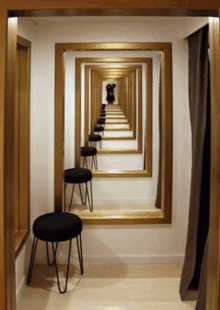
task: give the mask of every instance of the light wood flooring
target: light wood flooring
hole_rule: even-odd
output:
[[[140,310],[144,309],[149,310],[190,310],[195,309],[197,293],[192,291],[188,296],[186,301],[181,302],[179,295],[179,286],[181,271],[181,265],[97,265],[93,266],[89,265],[84,265],[85,273],[81,275],[78,268],[71,265],[69,278],[68,289],[65,294],[60,294],[58,291],[54,267],[49,267],[46,265],[35,265],[31,284],[23,289],[20,301],[16,310],[58,310],[90,310],[94,309],[99,310]],[[62,282],[64,286],[64,276],[65,266],[60,266]]]

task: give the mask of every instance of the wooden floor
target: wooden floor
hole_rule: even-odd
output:
[[[186,310],[195,309],[197,293],[192,291],[187,297],[187,301],[181,302],[179,295],[179,286],[181,271],[181,265],[99,265],[93,266],[89,265],[85,265],[85,272],[83,276],[79,273],[78,265],[76,268],[71,264],[69,283],[67,292],[61,295],[58,291],[54,268],[43,265],[35,265],[31,284],[23,289],[21,298],[18,304],[17,310],[90,310],[94,309],[101,310],[138,310],[142,309],[147,310]],[[61,276],[64,275],[65,266],[60,266]],[[64,277],[63,278],[62,284],[64,285]]]

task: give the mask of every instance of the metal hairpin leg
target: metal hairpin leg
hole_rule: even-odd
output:
[[[32,274],[34,263],[37,246],[38,240],[36,237],[34,237],[32,245],[31,255],[29,269],[27,281],[27,284],[29,284],[31,280]]]
[[[83,168],[87,167],[85,168],[88,169],[87,161],[87,157],[85,155],[83,158]]]
[[[86,189],[85,196],[85,200],[83,200],[83,197],[81,188],[80,184],[78,184],[79,186],[80,195],[82,204],[85,205],[86,205],[88,193],[87,182],[86,184]]]
[[[68,280],[69,270],[70,258],[71,250],[72,240],[71,238],[69,245],[68,261],[67,265],[66,276],[66,281],[65,285],[64,290],[61,290],[59,277],[57,264],[56,259],[56,249],[55,251],[54,246],[52,242],[52,248],[54,257],[54,261],[56,273],[58,286],[59,291],[61,294],[65,293],[67,289]]]
[[[87,201],[87,197],[88,199],[89,209],[91,213],[93,210],[93,198],[92,187],[92,183],[90,180],[90,196],[89,194],[88,185],[87,183],[89,182],[86,182],[85,198],[84,202],[83,200],[81,188],[79,183],[79,185],[81,200],[83,205],[86,205]]]
[[[80,195],[82,204],[85,205],[86,205],[87,201],[87,197],[88,199],[90,212],[91,211],[92,213],[93,209],[93,201],[92,184],[90,180],[90,192],[91,198],[89,195],[88,185],[86,184],[89,182],[86,182],[85,198],[83,199],[82,189],[81,188],[80,184],[78,184],[79,186]],[[69,212],[70,212],[72,204],[74,190],[75,188],[75,184],[73,184],[73,186],[71,198],[69,206]],[[66,193],[66,185],[68,184],[65,184],[65,190],[64,195],[65,198]],[[64,202],[66,199],[64,198]],[[97,167],[98,169],[98,166]]]
[[[56,242],[55,253],[55,257],[54,255],[53,259],[52,263],[50,263],[49,256],[50,256],[49,253],[48,242],[46,242],[46,246],[47,256],[47,262],[49,266],[53,266],[55,262],[58,245],[58,242]],[[53,241],[52,243],[52,248],[53,246]]]
[[[77,245],[78,253],[80,268],[81,274],[85,273],[84,272],[83,265],[83,257],[82,250],[82,246],[81,233],[80,235],[76,237]],[[78,239],[79,237],[79,241]]]
[[[75,184],[73,184],[73,186],[71,198],[69,206],[69,212],[70,212],[72,204],[73,196],[74,191],[75,187]]]
[[[94,164],[94,169],[97,170],[98,170],[98,165],[97,158],[97,154],[93,156],[93,160],[91,169],[92,171],[93,166],[93,162]]]
[[[90,212],[93,212],[93,198],[92,185],[92,181],[90,181],[90,195],[91,195],[90,199],[88,194],[89,206]],[[87,182],[86,185],[87,187]],[[87,189],[88,191],[88,188]]]

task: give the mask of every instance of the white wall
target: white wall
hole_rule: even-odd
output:
[[[35,218],[41,214],[54,211],[54,191],[54,46],[56,42],[136,42],[172,42],[173,52],[173,204],[172,208],[173,216],[171,225],[143,225],[85,226],[83,233],[83,250],[85,261],[99,263],[112,262],[132,263],[163,262],[176,262],[183,258],[185,248],[190,182],[191,154],[191,140],[188,101],[188,83],[187,42],[182,40],[188,33],[191,26],[193,32],[198,26],[197,18],[190,18],[132,17],[79,17],[75,18],[60,18],[58,22],[53,18],[43,18],[43,25],[39,18],[35,18],[35,32],[36,38],[32,46],[31,85],[31,176],[31,225]],[[143,187],[142,180],[134,179],[132,183],[128,180],[124,180],[122,189],[120,179],[112,180],[112,191],[120,196],[127,195],[131,187],[136,188],[137,192]],[[19,273],[24,266],[24,257],[29,257],[30,246],[23,250],[16,260],[17,285],[18,288],[23,273]],[[40,241],[36,262],[46,262],[44,245]],[[203,24],[208,19],[203,19]]]

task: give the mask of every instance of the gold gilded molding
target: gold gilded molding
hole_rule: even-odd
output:
[[[141,115],[142,107],[142,66],[137,64],[133,65],[128,65],[128,63],[136,62],[137,63],[143,63],[147,64],[150,58],[76,58],[77,68],[83,64],[85,65],[85,85],[88,89],[88,81],[89,75],[88,71],[95,73],[104,74],[105,77],[108,78],[109,70],[106,74],[106,70],[113,69],[118,75],[121,70],[123,76],[126,73],[132,73],[136,70],[138,70],[139,80],[140,81],[139,86],[138,92],[139,112],[140,110],[139,116],[138,137],[138,152],[141,153],[143,149],[142,144],[142,119]],[[136,140],[136,132],[137,134],[136,126],[136,84],[134,84],[134,98],[132,101],[135,105],[133,108],[128,109],[128,103],[125,98],[126,104],[122,105],[125,115],[131,119],[131,126],[134,128],[128,128],[133,131],[132,138]],[[85,90],[85,116],[84,120],[85,124],[84,132],[85,140],[85,145],[88,145],[88,140],[87,138],[89,134],[88,119],[89,102],[88,97],[88,90]],[[129,129],[107,129],[106,127],[106,131],[126,131]],[[80,70],[76,72],[76,79],[81,79],[81,74]],[[131,137],[128,139],[122,136],[117,138],[117,140],[131,140]],[[149,93],[151,93],[152,82],[147,84],[147,90],[149,87]],[[93,128],[94,122],[90,122],[90,130],[94,129]],[[105,140],[114,140],[114,137],[103,138]],[[110,65],[109,63],[114,63],[119,60],[119,64]],[[94,109],[91,110],[94,120]],[[112,116],[112,119],[118,119],[119,117]],[[132,121],[132,112],[135,112]],[[152,102],[150,101],[145,104],[152,104]],[[132,80],[136,83],[136,78]],[[95,83],[92,87],[96,88]],[[128,153],[121,150],[122,153]],[[104,63],[106,60],[108,63]],[[96,62],[96,65],[92,64]],[[99,66],[96,66],[98,62]],[[79,102],[75,103],[79,105]],[[151,123],[150,119],[148,123]],[[79,125],[76,126],[79,128]],[[149,163],[149,159],[147,162]]]
[[[120,50],[120,49],[127,50],[149,50],[162,51],[163,56],[162,61],[163,74],[162,75],[162,103],[163,107],[162,112],[162,134],[163,138],[162,147],[162,172],[161,189],[162,193],[161,204],[162,208],[160,214],[160,216],[155,214],[155,218],[151,218],[150,212],[146,212],[146,217],[141,213],[140,218],[136,219],[135,212],[131,213],[127,212],[123,213],[123,218],[119,216],[116,224],[122,224],[145,223],[171,223],[172,191],[172,56],[171,43],[109,43],[105,44],[101,43],[73,43],[67,44],[57,43],[55,50],[55,63],[63,62],[63,54],[65,50]],[[61,89],[60,96],[56,96],[56,115],[59,115],[59,109],[63,109],[63,103],[62,98],[64,94],[64,86],[62,89],[62,83],[58,85],[58,79],[57,74],[59,70],[55,70],[55,88]],[[113,219],[104,213],[101,219],[96,219],[96,217],[91,214],[87,223],[91,224],[114,223]],[[56,132],[63,133],[64,130],[63,123],[55,122]],[[55,135],[55,151],[63,156],[63,149],[56,146],[57,142]],[[61,175],[63,172],[63,162],[56,167],[55,180],[59,171],[58,171],[62,166]],[[58,199],[58,193],[63,192],[58,189],[58,183],[56,183],[57,194],[56,192],[55,195]],[[57,53],[57,47],[61,48],[63,53]],[[81,114],[76,115],[76,120]],[[62,202],[62,194],[59,198]],[[60,157],[57,153],[56,158]],[[123,78],[120,83],[123,84]],[[81,83],[81,79],[77,83]],[[58,206],[55,210],[60,208]]]

